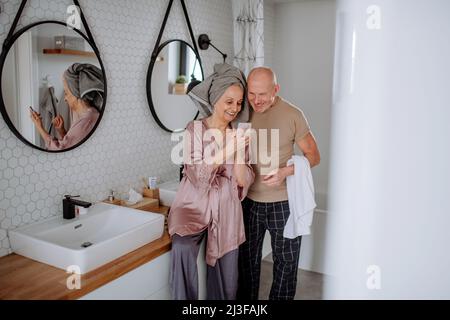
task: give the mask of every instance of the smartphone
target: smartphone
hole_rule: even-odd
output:
[[[243,122],[238,124],[238,129],[241,129],[245,131],[249,129],[251,129],[251,124],[250,122],[246,122],[246,123]]]
[[[31,105],[30,108],[29,106],[30,111],[37,113],[33,108]]]

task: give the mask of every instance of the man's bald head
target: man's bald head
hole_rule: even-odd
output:
[[[252,69],[248,76],[248,81],[254,80],[251,78],[255,78],[270,82],[271,83],[275,86],[276,84],[277,86],[277,79],[276,75],[272,69],[268,67],[257,67]]]
[[[275,102],[275,98],[279,90],[279,85],[278,85],[276,76],[272,69],[265,67],[258,67],[253,69],[252,69],[248,76],[247,80],[248,90],[248,99],[255,112],[262,113],[269,109]]]

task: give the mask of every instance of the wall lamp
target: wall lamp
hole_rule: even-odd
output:
[[[198,39],[198,44],[201,50],[207,50],[209,47],[210,46],[212,47],[219,52],[222,56],[224,60],[224,64],[228,55],[222,52],[210,42],[212,41],[210,40],[208,35],[206,34],[201,34]]]

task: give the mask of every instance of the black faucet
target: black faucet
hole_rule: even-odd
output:
[[[180,165],[179,170],[179,181],[181,181],[183,177],[183,175],[184,165],[182,165],[184,164]]]
[[[63,199],[63,218],[66,219],[72,219],[76,217],[75,212],[75,206],[80,206],[86,208],[90,207],[93,204],[88,202],[72,199],[80,196],[75,196],[65,195],[65,199]]]

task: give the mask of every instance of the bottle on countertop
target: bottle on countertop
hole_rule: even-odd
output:
[[[114,191],[112,190],[110,190],[110,193],[108,197],[108,201],[113,202],[115,199],[114,195]]]
[[[157,187],[158,178],[156,177],[149,177],[148,180],[148,188],[151,189],[156,189]]]
[[[158,199],[159,201],[159,190],[157,186],[158,181],[158,177],[149,177],[148,180],[148,186],[145,186],[143,190],[143,193],[144,197],[155,199]]]

